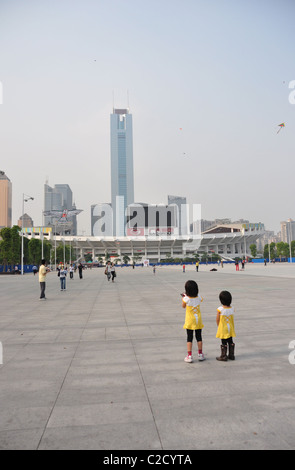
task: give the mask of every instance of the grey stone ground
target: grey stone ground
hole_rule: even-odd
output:
[[[289,342],[295,339],[294,305],[295,266],[278,264],[273,266],[246,266],[245,272],[236,272],[232,265],[211,273],[208,267],[201,265],[199,274],[191,267],[183,274],[181,268],[158,268],[154,276],[151,268],[117,268],[118,276],[115,283],[107,282],[102,269],[87,270],[81,281],[76,273],[73,280],[67,279],[67,292],[60,292],[56,273],[49,273],[46,290],[47,300],[40,303],[38,278],[30,274],[19,276],[0,276],[1,301],[0,338],[3,348],[3,363],[0,367],[0,449],[159,449],[295,449],[295,410],[294,385],[295,365],[289,364]],[[195,279],[204,298],[202,308],[205,361],[188,364],[183,361],[186,351],[186,335],[183,329],[184,316],[180,294],[187,279]],[[219,363],[215,358],[219,353],[219,342],[216,338],[215,310],[219,305],[218,294],[223,288],[232,291],[236,313],[236,358],[235,362]]]

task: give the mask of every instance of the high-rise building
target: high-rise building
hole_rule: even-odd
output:
[[[124,230],[126,222],[125,212],[128,205],[134,203],[134,186],[133,163],[133,143],[132,120],[132,114],[130,114],[128,109],[114,109],[110,121],[111,147],[111,202],[113,210],[113,230],[114,235],[121,236],[125,235]]]
[[[127,236],[164,236],[175,235],[178,231],[178,227],[177,223],[178,219],[178,214],[176,205],[153,204],[141,203],[133,203],[128,206],[127,211]]]
[[[176,205],[177,207],[178,216],[177,225],[179,229],[179,235],[187,235],[188,233],[188,221],[187,206],[186,197],[184,197],[168,195],[168,205]]]
[[[44,211],[57,210],[69,210],[76,209],[75,204],[71,201],[73,201],[72,192],[68,184],[58,184],[53,187],[55,188],[50,187],[46,182],[44,188]],[[64,228],[66,232],[72,235],[77,235],[77,221],[76,216],[71,216],[73,217],[69,217],[69,223],[67,227]],[[52,226],[56,224],[56,219],[52,216],[44,216],[44,225],[48,226]]]
[[[0,171],[0,228],[7,227],[12,227],[12,184],[8,177],[6,176],[4,171]]]
[[[290,218],[285,221],[281,222],[281,240],[286,243],[290,243],[291,241],[295,240],[295,221]]]

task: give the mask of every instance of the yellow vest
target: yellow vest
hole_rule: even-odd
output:
[[[216,338],[225,339],[236,336],[235,332],[234,323],[234,309],[235,308],[231,307],[220,306],[217,310],[220,314],[220,319],[217,331]]]
[[[196,330],[197,329],[202,329],[204,326],[202,322],[201,314],[200,309],[200,305],[203,300],[203,298],[199,296],[194,298],[192,297],[185,296],[181,299],[186,303],[186,311],[185,322],[183,326],[184,329]]]

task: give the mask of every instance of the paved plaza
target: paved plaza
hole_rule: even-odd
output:
[[[82,280],[76,272],[73,280],[67,278],[67,290],[62,293],[55,271],[47,276],[46,301],[39,301],[39,277],[29,273],[22,276],[0,276],[1,302],[0,325],[0,339],[3,349],[3,363],[0,367],[0,449],[89,449],[102,450],[277,449],[295,449],[295,366],[289,360],[293,353],[288,344],[295,339],[295,265],[278,263],[274,265],[247,265],[244,271],[235,272],[235,265],[226,265],[213,273],[210,266],[201,265],[198,274],[192,265],[183,274],[182,267],[158,267],[154,275],[151,268],[118,268],[115,283],[108,282],[101,267],[84,271]],[[196,280],[204,300],[202,305],[204,362],[185,363],[186,347],[186,334],[183,328],[185,311],[181,306],[181,293],[188,278]],[[216,339],[216,309],[219,305],[218,293],[223,289],[231,291],[235,308],[236,346],[236,360],[223,363],[215,360],[220,353],[220,340]]]

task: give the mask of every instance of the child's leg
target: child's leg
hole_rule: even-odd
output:
[[[196,330],[195,329],[195,334],[198,347],[198,353],[201,354],[202,354],[202,330],[200,329]]]
[[[228,357],[227,356],[227,339],[221,339],[221,355],[218,357],[215,358],[219,361],[227,361]]]
[[[196,330],[195,332],[198,348],[198,359],[199,361],[203,361],[205,359],[204,355],[202,351],[202,330],[200,329]]]
[[[189,356],[192,355],[192,348],[193,334],[193,330],[191,330],[187,329],[187,351]]]
[[[229,339],[228,337],[227,343],[228,341],[229,350],[228,359],[233,360],[235,360],[235,344],[234,344],[231,336]]]

